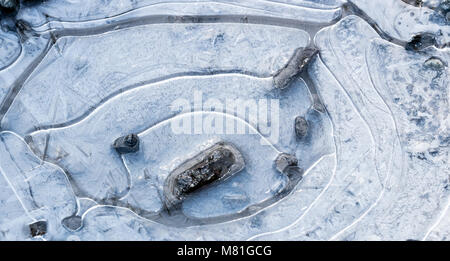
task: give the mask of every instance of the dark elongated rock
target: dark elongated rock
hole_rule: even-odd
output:
[[[39,221],[29,224],[30,233],[32,236],[33,237],[45,235],[47,232],[47,222],[43,220]]]
[[[418,51],[430,46],[436,45],[435,35],[428,33],[422,33],[424,34],[420,34],[413,36],[413,38],[406,44],[405,49],[407,50],[414,51]]]
[[[302,71],[312,59],[319,51],[317,48],[309,47],[304,48],[300,48],[296,50],[294,54],[284,68],[283,68],[274,75],[273,79],[275,87],[283,89],[289,86],[289,85],[296,76],[302,72]]]
[[[164,188],[164,193],[167,207],[170,207],[179,204],[190,193],[213,182],[224,180],[242,170],[245,165],[244,160],[241,154],[232,144],[220,142],[185,162],[175,169],[167,178]]]
[[[431,69],[436,71],[440,71],[444,70],[447,65],[441,58],[434,56],[432,56],[424,62],[424,66]]]
[[[71,216],[63,219],[61,223],[67,229],[71,231],[75,231],[79,229],[82,225],[82,218],[79,216],[78,216],[74,215],[76,216]]]
[[[308,128],[308,124],[307,120],[304,117],[298,116],[295,119],[295,132],[298,138],[302,138],[306,136],[307,134]]]
[[[118,153],[123,154],[137,152],[139,149],[139,137],[135,134],[130,134],[125,136],[117,138],[114,142],[113,145],[114,148]]]

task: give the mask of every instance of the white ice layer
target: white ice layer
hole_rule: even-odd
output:
[[[238,118],[231,115],[218,112],[196,112],[194,113],[186,113],[159,124],[139,135],[142,141],[142,148],[139,153],[124,155],[126,165],[132,180],[130,193],[126,196],[125,201],[133,203],[147,202],[158,205],[157,212],[161,207],[164,181],[171,172],[182,163],[217,142],[228,142],[235,145],[242,154],[245,162],[245,169],[224,181],[208,187],[193,194],[183,204],[183,213],[189,217],[202,218],[233,214],[242,211],[250,206],[271,198],[275,196],[284,189],[288,181],[286,176],[278,172],[273,166],[273,161],[279,153],[274,147],[260,144],[264,137],[257,133],[256,129]],[[188,121],[194,123],[200,119],[204,122],[210,121],[219,124],[236,126],[241,125],[254,131],[253,135],[227,134],[222,130],[217,129],[219,134],[212,132],[201,135],[183,134],[174,134],[172,129],[174,124]],[[137,203],[138,208],[146,210],[153,210]],[[256,156],[255,151],[259,151]]]
[[[61,223],[61,219],[71,216],[76,213],[77,207],[77,201],[70,184],[64,172],[58,167],[50,163],[44,162],[35,156],[24,141],[18,136],[10,132],[0,132],[0,171],[2,175],[1,184],[5,185],[7,184],[11,187],[2,192],[9,196],[2,199],[2,208],[11,207],[11,209],[1,213],[8,213],[13,216],[22,213],[18,220],[33,220],[31,221],[43,220],[47,221],[47,228],[48,232],[45,236],[46,239],[51,239],[58,234],[64,231]],[[9,237],[19,236],[21,239],[22,233],[27,233],[29,230],[26,223],[21,223],[21,232],[16,235],[9,235],[7,227],[14,229],[11,233],[17,232],[17,220],[10,224],[5,222],[5,235],[5,239],[14,239]],[[25,238],[31,238],[29,231]],[[14,196],[10,193],[10,189],[14,192]],[[17,199],[20,203],[20,208],[17,204]],[[8,203],[6,199],[13,201]]]
[[[4,32],[0,30],[0,104],[5,103],[8,95],[18,86],[20,86],[26,72],[31,73],[30,69],[34,63],[38,60],[40,56],[44,55],[49,43],[48,37],[41,37],[35,36],[29,37],[22,43],[20,42],[20,38],[16,33],[8,32]]]
[[[409,41],[415,35],[421,33],[429,33],[434,34],[439,45],[443,45],[450,42],[450,26],[446,18],[430,9],[426,7],[416,7],[399,0],[392,1],[378,0],[348,0],[353,3],[372,19],[373,19],[383,32],[387,33],[391,37],[404,41]]]

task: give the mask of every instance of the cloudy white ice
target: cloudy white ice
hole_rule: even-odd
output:
[[[240,0],[196,1],[120,0],[114,1],[48,0],[33,4],[23,1],[16,11],[0,13],[0,240],[409,240],[450,240],[449,98],[450,26],[450,0],[423,1],[421,5],[405,0]],[[191,193],[174,210],[167,206],[165,188],[167,179],[173,171],[212,146],[223,142],[233,144],[245,160],[244,168],[226,179],[213,182]],[[276,86],[274,78],[291,69],[297,53],[316,47],[318,52],[303,69],[292,75],[287,86]],[[139,138],[139,151],[121,154],[112,146],[116,138],[133,133]],[[295,155],[300,171],[294,175],[281,171],[276,160],[282,153]],[[299,116],[307,121],[307,135],[297,136],[295,122]],[[227,110],[231,101],[236,111]]]

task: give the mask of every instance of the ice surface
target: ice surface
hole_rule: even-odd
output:
[[[15,19],[0,16],[0,240],[408,240],[449,240],[449,136],[449,25],[439,1],[425,1],[422,7],[395,0],[388,1],[344,0],[161,1],[151,0],[125,1],[51,1],[22,5]],[[239,150],[245,161],[245,168],[228,179],[207,185],[188,195],[179,206],[169,209],[164,203],[164,186],[169,173],[217,142],[229,142]],[[306,46],[320,51],[285,89],[276,88],[273,76],[292,73],[279,71]],[[280,153],[294,154],[304,175],[290,178],[276,169],[275,160]],[[405,43],[418,33],[428,33],[437,39],[437,44],[419,51],[405,51]],[[138,151],[120,155],[112,146],[117,137],[137,134],[140,142]],[[49,227],[44,235],[31,237],[29,223],[46,221]],[[304,116],[309,126],[305,137],[296,137],[294,120]],[[237,106],[235,111],[227,109],[227,103]]]
[[[405,3],[399,0],[390,1],[380,0],[349,0],[359,8],[377,24],[381,30],[391,37],[404,41],[408,41],[415,35],[421,33],[430,33],[435,35],[438,44],[442,45],[450,43],[450,26],[448,20],[442,15],[426,7],[416,7]]]
[[[0,32],[0,70],[4,69],[10,65],[17,59],[20,54],[21,50],[21,45],[20,45],[18,36],[10,32]]]
[[[245,168],[225,181],[196,192],[185,200],[183,204],[184,212],[187,216],[201,218],[242,212],[245,208],[276,195],[288,182],[286,177],[273,168],[273,161],[278,153],[274,147],[261,145],[262,136],[258,134],[251,135],[229,134],[218,134],[214,133],[194,136],[190,134],[171,135],[165,138],[171,131],[171,123],[176,120],[182,121],[186,119],[190,121],[199,116],[204,120],[221,121],[235,125],[241,124],[242,120],[222,113],[202,112],[200,116],[189,113],[155,126],[141,134],[144,147],[142,153],[124,155],[126,165],[132,177],[132,189],[126,197],[138,202],[142,200],[159,200],[158,194],[162,194],[163,182],[171,171],[181,163],[200,152],[199,148],[205,148],[219,141],[234,144],[243,156],[245,163]],[[152,186],[154,190],[147,197],[141,194],[145,192],[149,194]],[[146,173],[149,178],[145,179]],[[258,151],[257,155],[252,153]],[[173,155],[180,155],[178,158]]]
[[[27,216],[35,221],[39,220],[43,220],[47,221],[48,227],[48,234],[43,237],[50,239],[55,235],[61,232],[62,228],[60,223],[61,219],[69,216],[75,213],[77,208],[77,201],[70,184],[64,172],[58,167],[42,161],[34,155],[25,142],[15,134],[8,132],[0,132],[0,154],[2,155],[0,159],[0,167],[1,173],[5,181],[13,188],[14,194],[20,202],[22,209],[13,205],[12,210],[25,211]],[[23,227],[24,231],[27,228]]]
[[[267,77],[273,74],[284,66],[297,48],[304,47],[309,44],[309,35],[302,30],[262,25],[236,25],[169,24],[139,26],[94,36],[80,37],[64,37],[60,38],[25,83],[1,123],[2,128],[24,134],[37,128],[55,125],[65,125],[71,121],[77,120],[97,106],[125,90],[134,88],[145,83],[156,82],[179,76],[196,74],[207,75],[216,72],[241,72],[245,74]],[[43,106],[48,100],[53,106]],[[278,35],[275,40],[271,35]]]
[[[29,37],[20,45],[20,38],[17,34],[10,32],[4,32],[0,31],[0,50],[0,99],[3,101],[0,103],[4,108],[6,104],[12,102],[12,99],[8,98],[11,93],[15,93],[24,81],[23,74],[30,73],[34,65],[40,56],[44,55],[49,42],[48,38],[42,37]],[[5,113],[2,108],[0,111],[0,116]]]

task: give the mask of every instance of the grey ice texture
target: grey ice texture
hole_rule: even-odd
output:
[[[16,16],[28,26],[27,30],[19,33],[3,25],[0,31],[0,240],[408,240],[450,240],[449,98],[450,24],[437,8],[442,1],[425,1],[424,6],[417,7],[400,0],[281,0],[159,1],[155,0],[115,1],[48,0],[36,5],[22,4]],[[183,202],[180,211],[182,215],[201,223],[166,222],[162,194],[165,179],[174,169],[217,142],[228,142],[237,146],[245,161],[245,168],[228,179],[195,192]],[[250,118],[244,113],[228,114],[222,110],[194,106],[195,92],[200,92],[203,100],[267,100],[268,115],[275,112],[269,100],[279,101],[279,139],[273,140],[267,128],[267,117]],[[228,121],[251,130],[248,134],[207,133],[199,134],[173,134],[172,124],[195,116],[209,122]],[[285,67],[296,52],[307,47],[316,47],[319,52],[304,71],[284,89],[276,88],[273,78]],[[301,180],[294,183],[276,169],[275,160],[282,153],[294,154],[304,172]],[[139,135],[139,152],[119,155],[112,146],[114,140],[130,133]],[[437,44],[417,52],[405,50],[403,44],[420,32],[435,36]],[[300,140],[295,133],[295,118],[301,116],[308,122],[308,132]],[[29,226],[39,221],[47,222],[46,234],[32,237]],[[170,106],[178,97],[192,102],[190,111],[175,110]],[[326,110],[317,110],[319,101]]]

